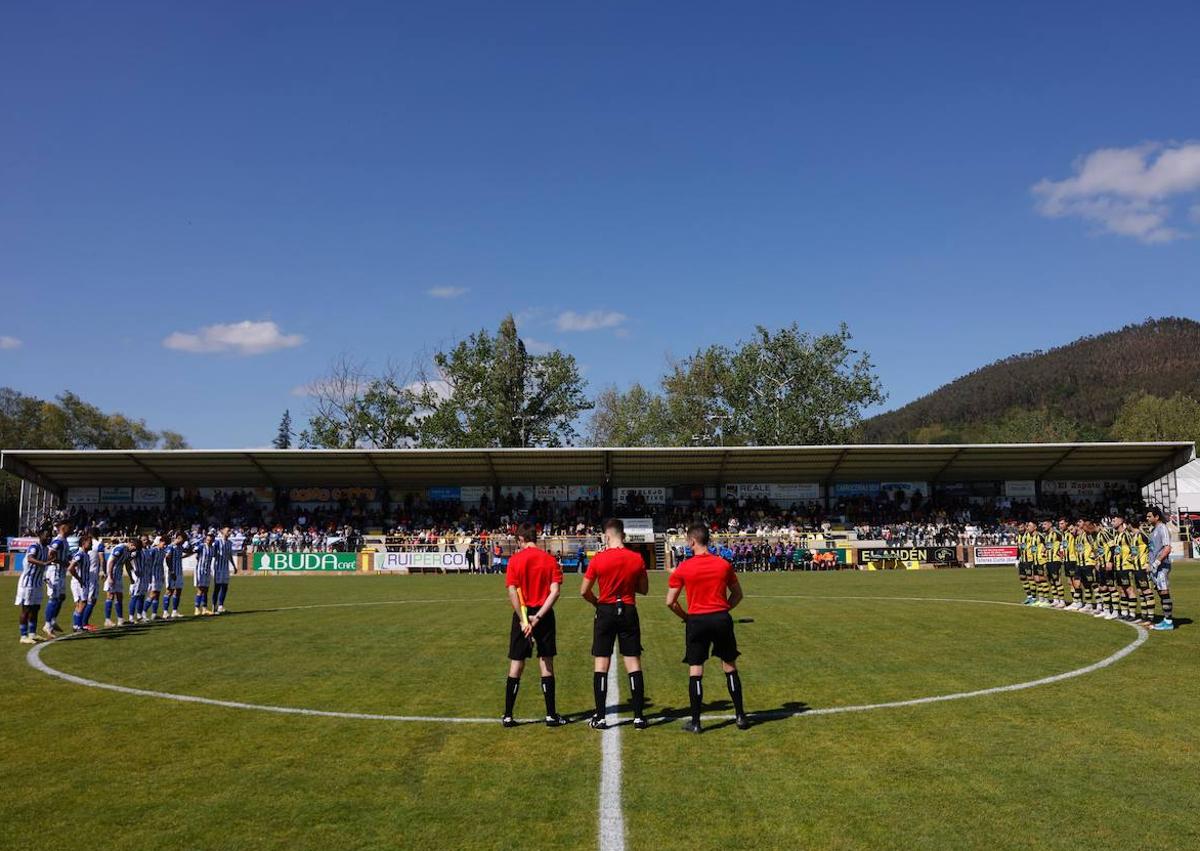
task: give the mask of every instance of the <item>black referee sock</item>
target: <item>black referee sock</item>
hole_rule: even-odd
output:
[[[700,722],[702,701],[703,697],[702,676],[689,676],[689,692],[692,720],[697,724]]]
[[[1164,620],[1173,620],[1173,603],[1171,595],[1169,591],[1160,591],[1159,596]]]
[[[734,706],[736,715],[741,716],[745,714],[744,711],[742,688],[739,673],[736,671],[726,673],[726,680],[729,693]]]
[[[629,678],[633,713],[635,718],[642,718],[644,715],[645,693],[643,672],[639,670],[629,674]]]
[[[546,713],[547,717],[553,717],[557,715],[555,697],[555,678],[552,676],[545,676],[541,678],[541,684],[545,701]]]
[[[594,717],[599,718],[604,718],[607,713],[607,705],[606,701],[607,687],[607,673],[598,672],[594,672],[593,681],[593,687],[595,711]]]
[[[520,678],[508,677],[506,682],[505,705],[504,717],[509,717],[513,716],[515,702],[520,684]]]

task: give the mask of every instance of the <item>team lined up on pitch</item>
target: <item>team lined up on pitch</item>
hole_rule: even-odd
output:
[[[731,563],[709,551],[709,531],[705,525],[693,525],[686,534],[692,555],[670,574],[665,605],[686,624],[684,663],[689,666],[689,699],[691,716],[682,729],[700,734],[704,664],[712,654],[721,661],[738,729],[749,729],[736,660],[739,655],[731,612],[744,596]],[[636,596],[648,594],[648,575],[642,557],[624,546],[624,524],[616,518],[604,522],[605,549],[592,558],[582,581],[580,595],[595,607],[592,650],[594,711],[588,723],[593,729],[606,730],[609,665],[615,647],[621,654],[629,681],[634,730],[646,729],[644,678],[641,665],[642,643]],[[514,708],[525,664],[537,651],[547,726],[556,727],[570,722],[557,712],[555,690],[556,623],[553,608],[560,595],[564,575],[555,557],[536,546],[537,526],[526,521],[517,529],[518,551],[509,559],[506,582],[513,610],[502,726],[515,727]],[[686,595],[687,609],[680,604],[680,594]]]
[[[1144,528],[1115,512],[1104,524],[1088,517],[1072,522],[1060,517],[1056,525],[1045,519],[1040,525],[1028,521],[1018,539],[1019,551],[1018,573],[1026,595],[1024,604],[1087,613],[1095,617],[1128,622],[1162,631],[1174,630],[1173,605],[1169,583],[1172,551],[1169,532],[1160,509],[1152,507],[1146,511]],[[1155,623],[1155,593],[1162,609],[1162,619]],[[1072,601],[1067,604],[1062,577],[1068,580]]]
[[[102,539],[89,531],[80,536],[77,548],[69,545],[71,523],[58,523],[57,534],[52,540],[48,529],[39,530],[38,540],[26,549],[23,568],[18,581],[16,605],[20,607],[20,643],[37,643],[39,611],[44,598],[46,605],[44,631],[50,638],[64,633],[56,619],[65,601],[65,588],[69,579],[74,605],[72,628],[74,632],[95,631],[90,621],[101,592],[104,596],[104,627],[119,627],[156,620],[180,618],[179,607],[184,587],[183,559],[195,553],[196,567],[193,575],[195,616],[224,614],[230,575],[237,573],[229,527],[217,535],[211,533],[194,543],[188,543],[183,533],[154,537],[131,535],[107,552]],[[129,618],[125,618],[125,578],[129,578]]]

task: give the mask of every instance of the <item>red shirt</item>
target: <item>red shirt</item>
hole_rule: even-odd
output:
[[[730,607],[726,595],[727,590],[738,583],[734,569],[728,561],[711,553],[689,557],[671,574],[668,581],[669,587],[685,589],[688,614],[705,614],[728,611]]]
[[[596,581],[597,595],[599,602],[603,604],[613,604],[620,602],[630,605],[636,605],[635,595],[640,582],[640,578],[646,575],[646,567],[641,555],[627,548],[622,547],[605,550],[599,553],[590,561],[585,575],[587,579]]]
[[[510,557],[507,568],[506,585],[520,589],[526,607],[536,608],[542,606],[549,595],[551,583],[562,583],[563,577],[562,571],[556,559],[545,551],[535,547],[529,547],[520,550]]]

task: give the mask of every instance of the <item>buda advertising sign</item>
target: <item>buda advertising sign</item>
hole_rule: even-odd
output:
[[[357,554],[352,552],[334,552],[330,553],[302,552],[278,553],[256,553],[253,557],[254,570],[281,572],[312,572],[316,571],[335,572],[353,572],[357,570]]]

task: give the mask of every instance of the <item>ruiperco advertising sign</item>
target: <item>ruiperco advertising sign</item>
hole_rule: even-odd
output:
[[[273,553],[256,553],[252,556],[254,569],[260,571],[287,572],[353,572],[357,570],[357,554],[352,552],[319,553],[315,552],[277,552]]]
[[[404,572],[419,570],[464,571],[468,566],[465,554],[457,551],[440,552],[405,551],[401,552],[377,552],[374,556],[374,570],[385,572],[389,571]]]

